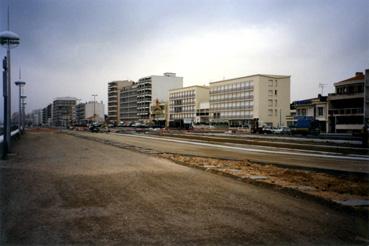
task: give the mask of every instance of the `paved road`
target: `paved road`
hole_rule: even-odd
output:
[[[158,244],[162,245],[193,244],[243,245],[268,244],[314,244],[331,245],[350,244],[368,234],[367,220],[340,213],[322,205],[278,192],[176,164],[169,161],[119,148],[58,133],[28,133],[14,145],[16,154],[8,161],[0,161],[1,188],[2,236],[1,244],[44,244],[48,245],[63,244],[114,244],[118,245],[137,244]]]
[[[123,134],[109,134],[101,133],[97,134],[85,132],[79,132],[75,134],[80,134],[84,136],[91,136],[100,138],[155,150],[160,152],[184,154],[190,154],[200,156],[221,158],[244,159],[273,163],[285,164],[293,166],[298,166],[325,169],[353,172],[369,173],[369,157],[365,156],[357,157],[353,156],[335,155],[309,151],[307,152],[289,149],[289,150],[275,148],[256,146],[249,146],[233,144],[215,144],[202,141],[189,140],[155,136]]]

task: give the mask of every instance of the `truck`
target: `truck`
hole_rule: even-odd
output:
[[[318,135],[320,134],[319,121],[315,120],[314,117],[308,116],[296,116],[295,119],[295,123],[294,125],[290,127],[292,135],[293,134],[298,134],[307,135],[309,134],[314,135]]]

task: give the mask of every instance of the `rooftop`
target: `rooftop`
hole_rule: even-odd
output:
[[[170,91],[184,90],[194,88],[200,88],[209,89],[209,87],[207,86],[193,85],[194,86],[189,86],[185,87],[177,88],[169,90]]]
[[[228,79],[212,82],[208,83],[210,84],[223,82],[239,79],[254,77],[260,76],[261,77],[265,77],[277,79],[285,78],[289,78],[292,76],[288,75],[279,75],[263,74],[255,74],[251,75],[239,77]]]
[[[338,82],[334,83],[335,86],[337,86],[353,83],[359,83],[364,81],[365,77],[364,73],[360,72],[356,72],[355,74],[356,75],[352,77]]]

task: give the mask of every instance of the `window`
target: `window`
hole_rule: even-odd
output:
[[[275,95],[277,95],[277,90],[275,90]]]
[[[268,101],[268,106],[271,107],[273,106],[273,101],[274,100],[270,99]]]
[[[271,87],[273,86],[273,80],[269,80],[268,82],[268,86]]]
[[[278,81],[276,79],[275,81],[275,87],[279,86],[278,85]]]
[[[318,107],[318,116],[323,116],[323,107]]]
[[[270,109],[268,111],[268,116],[273,116],[273,111],[274,110]]]
[[[271,96],[273,95],[273,90],[268,90],[268,95]]]
[[[277,104],[277,100],[275,100],[275,105],[273,106],[277,107],[278,105]]]

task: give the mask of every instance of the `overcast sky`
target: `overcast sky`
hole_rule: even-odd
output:
[[[11,8],[11,30],[19,34],[21,38],[21,45],[12,51],[12,80],[18,79],[18,69],[22,68],[22,77],[27,83],[25,92],[27,96],[28,110],[45,107],[53,98],[61,96],[75,96],[83,101],[92,100],[92,94],[98,94],[98,100],[107,101],[107,81],[129,79],[137,81],[141,77],[151,75],[160,75],[165,72],[174,72],[183,77],[185,86],[197,84],[202,85],[213,81],[259,73],[291,75],[291,100],[315,97],[320,91],[318,83],[328,84],[324,92],[333,91],[333,83],[351,76],[356,72],[369,68],[369,0],[363,0],[264,0],[154,0],[130,0],[0,0],[1,21],[0,26],[2,31],[6,29],[6,9],[9,1]],[[17,109],[17,90],[13,85],[13,111]],[[1,56],[5,56],[5,50],[1,49]],[[0,119],[3,115],[1,106]]]

